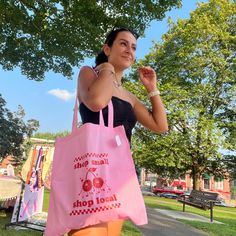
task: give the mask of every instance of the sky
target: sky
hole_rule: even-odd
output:
[[[6,102],[6,107],[12,112],[17,111],[19,104],[25,109],[25,121],[31,119],[35,119],[39,121],[40,125],[38,132],[61,132],[66,130],[70,131],[71,129],[74,103],[75,99],[75,90],[77,81],[77,77],[79,72],[79,68],[73,68],[74,75],[72,80],[69,80],[61,75],[52,72],[46,73],[45,80],[40,82],[26,79],[26,76],[22,75],[19,68],[16,68],[12,71],[4,71],[0,66],[0,93]],[[208,2],[205,0],[182,0],[182,8],[178,9],[174,9],[166,13],[166,17],[161,21],[155,21],[151,22],[150,26],[146,29],[144,38],[140,38],[137,43],[137,59],[141,59],[150,52],[150,49],[153,45],[153,41],[160,41],[162,35],[168,31],[168,25],[167,21],[169,16],[175,21],[179,18],[189,18],[191,11],[195,10],[197,6],[197,2]],[[94,66],[94,58],[88,58],[80,65],[87,65]]]

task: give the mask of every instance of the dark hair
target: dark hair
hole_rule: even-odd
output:
[[[119,32],[126,31],[130,32],[137,40],[139,36],[137,33],[130,29],[126,28],[113,28],[108,34],[106,37],[105,44],[106,44],[110,47],[112,46]],[[108,57],[106,55],[103,50],[99,52],[95,59],[95,67],[105,62],[108,62]]]

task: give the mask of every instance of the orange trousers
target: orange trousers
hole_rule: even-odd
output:
[[[68,234],[68,236],[119,236],[121,232],[123,221],[124,220],[117,220],[119,221],[115,221],[99,224],[92,226],[84,228],[77,230],[71,230]]]

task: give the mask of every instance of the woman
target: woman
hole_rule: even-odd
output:
[[[160,133],[168,131],[168,127],[165,109],[161,100],[160,94],[157,88],[156,73],[151,67],[143,67],[138,69],[140,80],[146,89],[148,98],[150,98],[152,106],[152,112],[148,111],[146,107],[140,102],[138,98],[122,86],[122,78],[124,70],[129,68],[135,62],[136,43],[137,39],[135,34],[128,29],[120,28],[110,32],[107,37],[101,53],[97,56],[95,69],[88,67],[82,67],[79,76],[77,93],[80,104],[80,112],[83,123],[91,122],[98,123],[99,117],[98,111],[103,110],[105,125],[107,121],[106,115],[108,102],[112,100],[114,111],[114,126],[124,125],[128,140],[131,141],[132,128],[135,126],[136,121],[140,122],[143,126],[154,132]],[[119,236],[122,226],[123,221],[115,221],[84,228],[79,230],[74,230],[70,231],[69,236]]]

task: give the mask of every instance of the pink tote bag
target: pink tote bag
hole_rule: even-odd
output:
[[[108,127],[104,126],[103,114],[100,110],[100,124],[85,123],[79,128],[77,128],[77,113],[78,107],[76,99],[72,129],[72,133],[66,137],[57,139],[55,145],[55,149],[52,168],[52,177],[49,210],[45,233],[44,236],[60,236],[68,232],[72,229],[77,229],[105,222],[123,219],[129,219],[135,224],[140,225],[147,224],[147,218],[145,206],[137,178],[128,140],[123,126],[113,127],[113,106],[111,100],[108,105]]]

